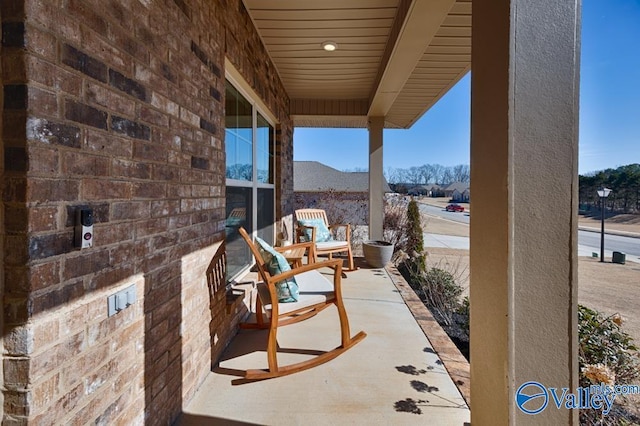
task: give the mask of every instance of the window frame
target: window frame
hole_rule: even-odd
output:
[[[276,129],[277,121],[259,97],[233,67],[226,60],[227,69],[225,73],[225,103],[227,84],[231,84],[236,91],[245,98],[252,108],[252,181],[227,178],[226,173],[227,161],[225,148],[225,195],[227,187],[236,187],[251,188],[251,231],[250,235],[254,240],[258,233],[258,189],[271,189],[273,193],[273,209],[271,213],[275,225],[276,208],[276,184],[278,172],[276,168]],[[258,150],[258,113],[266,121],[271,128],[271,136],[273,142],[269,148],[271,156],[270,162],[273,178],[271,183],[258,182],[258,164],[257,160]],[[233,280],[247,273],[256,261],[252,258],[250,262],[229,278]],[[275,226],[270,239],[275,242]],[[225,146],[226,148],[226,119],[225,121]]]

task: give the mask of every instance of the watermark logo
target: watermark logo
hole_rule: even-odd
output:
[[[549,400],[547,389],[539,383],[534,381],[530,381],[521,385],[516,392],[516,402],[519,408],[524,412],[532,415],[540,413],[547,407]]]
[[[612,408],[615,398],[619,395],[640,394],[640,385],[607,385],[603,383],[586,387],[578,387],[576,392],[570,392],[569,388],[548,388],[536,381],[530,381],[523,384],[516,390],[515,401],[519,409],[526,414],[535,415],[546,409],[550,404],[558,409],[590,409],[601,410],[604,415],[608,415]]]

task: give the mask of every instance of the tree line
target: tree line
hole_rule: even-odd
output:
[[[470,183],[470,167],[467,163],[454,166],[445,166],[438,164],[426,164],[421,166],[416,166],[408,168],[388,168],[384,170],[385,177],[388,183],[429,184],[433,183],[443,185],[449,184],[455,182],[459,182]]]
[[[597,191],[604,187],[613,190],[605,201],[606,209],[613,211],[625,213],[640,212],[640,164],[635,163],[614,169],[610,168],[605,170],[593,172],[579,176],[579,200],[581,210],[599,209],[600,201]]]

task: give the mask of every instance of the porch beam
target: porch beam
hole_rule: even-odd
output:
[[[454,4],[456,0],[432,0],[428,1],[416,0],[401,0],[398,9],[385,50],[370,99],[369,116],[386,116],[406,82]]]
[[[384,117],[369,117],[369,239],[374,240],[383,240],[383,235],[384,206],[383,181],[383,141]]]
[[[580,0],[541,2],[526,0],[474,1],[472,29],[472,81],[471,174],[473,205],[470,234],[471,280],[470,286],[471,334],[471,423],[475,425],[500,424],[578,424],[578,410],[556,409],[553,402],[539,414],[527,415],[515,403],[515,391],[527,381],[536,381],[547,387],[577,389],[577,191]]]

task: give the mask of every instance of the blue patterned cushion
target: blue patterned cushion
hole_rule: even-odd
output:
[[[316,242],[325,242],[334,240],[331,233],[327,227],[322,219],[304,219],[298,221],[299,225],[311,227],[316,227],[316,232],[315,234],[316,238]],[[305,241],[312,241],[312,229],[306,227],[303,231]]]
[[[256,237],[256,241],[258,244],[258,248],[263,260],[271,275],[275,276],[281,273],[291,270],[289,264],[284,256],[278,252],[261,238]],[[295,279],[292,277],[276,283],[276,290],[278,301],[282,303],[297,302],[299,295],[299,289]]]

